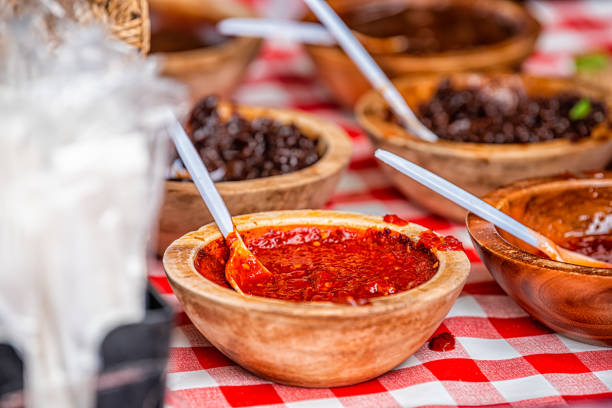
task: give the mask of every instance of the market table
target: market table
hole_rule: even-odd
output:
[[[612,349],[583,344],[555,334],[531,318],[493,281],[476,254],[464,226],[433,215],[413,204],[396,190],[379,170],[367,138],[352,119],[350,113],[341,109],[317,80],[312,65],[299,46],[275,42],[267,44],[251,67],[248,78],[235,94],[235,100],[241,103],[302,109],[329,119],[343,126],[352,138],[354,149],[351,164],[327,208],[378,215],[393,213],[441,233],[454,235],[462,241],[472,265],[472,272],[463,292],[437,332],[450,331],[456,338],[456,348],[449,352],[433,352],[425,345],[406,361],[385,375],[358,385],[328,389],[308,389],[275,384],[247,372],[220,353],[199,333],[180,309],[158,261],[151,266],[150,280],[177,311],[176,328],[171,345],[167,376],[168,406],[175,408],[206,407],[385,407],[408,406],[561,406],[585,403],[589,406],[612,406]],[[545,27],[536,52],[524,65],[529,72],[548,74],[570,74],[572,67],[571,54],[593,49],[612,49],[612,2],[597,1],[571,2],[532,2],[530,6]]]

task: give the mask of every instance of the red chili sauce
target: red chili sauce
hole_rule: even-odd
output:
[[[383,217],[383,221],[389,223],[399,226],[405,226],[410,222],[394,214],[388,214]]]
[[[434,240],[425,235],[425,240],[416,244],[406,235],[387,229],[361,229],[331,226],[289,226],[276,228],[259,228],[241,232],[244,242],[257,258],[273,275],[273,279],[264,282],[243,280],[240,285],[244,293],[278,299],[297,301],[326,301],[355,305],[367,304],[369,298],[390,295],[413,288],[429,280],[437,272],[438,260],[430,249]],[[205,246],[199,253],[195,262],[196,269],[206,278],[220,285],[229,287],[225,277],[225,265],[229,256],[229,251],[224,241],[220,239]],[[437,244],[443,250],[451,250],[451,245]]]
[[[427,248],[441,250],[441,251],[450,250],[463,251],[463,246],[459,240],[452,236],[440,236],[430,231],[425,231],[420,234],[419,244]],[[409,221],[402,218],[394,214],[388,214],[383,217],[383,221],[398,226],[405,226],[409,224]]]
[[[435,351],[442,352],[454,350],[455,346],[455,338],[451,333],[447,332],[442,332],[431,339],[428,344],[429,349]]]
[[[612,263],[612,234],[600,234],[598,235],[589,235],[574,237],[569,237],[558,243],[563,247],[604,262]]]
[[[418,244],[427,248],[434,249],[441,251],[462,251],[463,249],[462,243],[456,238],[452,236],[441,236],[436,234],[431,231],[425,231],[420,234],[420,239]]]

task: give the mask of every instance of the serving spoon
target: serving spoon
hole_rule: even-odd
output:
[[[188,171],[199,192],[230,249],[230,255],[225,268],[225,277],[235,291],[244,295],[243,289],[248,284],[264,284],[273,281],[273,275],[254,255],[245,244],[234,224],[227,207],[215,186],[202,160],[182,126],[173,115],[167,127],[180,157]]]
[[[528,227],[484,201],[435,174],[403,158],[385,150],[379,149],[374,154],[378,159],[464,208],[470,211],[516,237],[540,250],[553,260],[568,263],[585,266],[601,268],[612,268],[612,264],[601,261],[561,247],[548,238]]]

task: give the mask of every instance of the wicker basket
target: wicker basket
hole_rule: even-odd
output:
[[[150,26],[147,0],[88,0],[87,2],[90,7],[78,11],[76,15],[77,21],[85,23],[94,20],[103,22],[114,36],[139,49],[141,53],[145,54],[149,51],[150,30]]]
[[[137,48],[141,53],[145,54],[149,51],[150,37],[150,26],[147,0],[81,0],[77,2],[73,0],[54,0],[63,7],[69,17],[83,24],[98,21],[106,25],[112,35]],[[9,0],[7,9],[0,6],[0,11],[14,15],[19,15],[33,7],[40,7],[37,0]],[[49,22],[49,28],[52,32],[53,24]]]

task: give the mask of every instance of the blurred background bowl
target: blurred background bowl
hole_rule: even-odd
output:
[[[369,135],[375,147],[389,150],[437,174],[476,195],[482,195],[496,188],[530,176],[536,177],[552,175],[567,171],[576,171],[605,168],[612,158],[612,132],[607,128],[596,128],[591,136],[575,142],[563,139],[535,143],[515,144],[465,143],[440,139],[434,143],[422,141],[400,126],[386,119],[387,104],[377,92],[371,91],[359,100],[355,110],[359,122]],[[612,120],[612,100],[603,90],[585,85],[569,79],[535,77],[522,74],[482,73],[478,74],[458,73],[448,76],[410,77],[397,80],[396,85],[412,109],[416,111],[421,104],[430,101],[443,78],[450,78],[452,84],[460,89],[471,83],[490,80],[503,81],[513,84],[521,83],[529,96],[548,96],[567,91],[606,102],[608,119]],[[381,163],[382,168],[398,189],[415,202],[433,212],[460,222],[465,219],[466,211],[455,204],[388,166]]]
[[[600,51],[581,54],[574,56],[575,73],[574,74],[577,79],[591,85],[605,87],[610,92],[612,92],[612,56],[608,52]]]
[[[305,113],[289,110],[248,107],[237,107],[239,114],[249,120],[259,117],[274,119],[282,123],[294,123],[306,136],[319,139],[320,158],[312,165],[297,171],[281,175],[240,181],[217,182],[216,186],[228,207],[231,214],[236,215],[263,211],[313,208],[321,208],[329,199],[335,190],[337,184],[351,157],[351,142],[345,131],[336,125]],[[208,211],[194,183],[189,180],[177,181],[168,180],[160,216],[160,225],[158,235],[157,254],[161,256],[170,243],[184,234],[212,221],[212,217]]]
[[[258,53],[262,40],[257,38],[225,37],[216,32],[215,24],[224,18],[237,17],[251,17],[250,12],[239,3],[231,1],[195,0],[150,0],[151,38],[150,54],[159,56],[162,62],[162,71],[164,75],[171,77],[187,85],[193,102],[211,93],[226,97],[242,79],[250,63]]]
[[[612,346],[612,269],[603,269],[580,266],[554,261],[539,255],[537,250],[498,229],[490,223],[471,213],[467,216],[467,227],[475,247],[483,262],[504,291],[531,315],[551,329],[582,342]],[[612,172],[599,172],[580,176],[563,175],[555,177],[528,179],[494,191],[485,196],[485,200],[514,218],[559,243],[572,237],[597,233],[610,235],[612,207]]]
[[[451,4],[502,17],[516,24],[519,31],[506,40],[495,44],[472,47],[468,49],[416,55],[405,52],[396,53],[390,52],[395,46],[397,38],[382,38],[357,34],[385,73],[392,78],[401,76],[430,74],[463,71],[486,71],[518,68],[521,64],[533,51],[540,29],[540,25],[523,6],[506,0],[479,1],[475,0],[456,0],[450,3],[446,0],[329,0],[330,5],[342,16],[368,6],[374,6],[380,10],[386,7],[397,8],[399,4],[408,7],[429,9],[443,7]],[[349,57],[338,47],[306,45],[306,50],[313,60],[320,77],[333,93],[338,101],[347,106],[352,107],[360,96],[371,88],[369,82],[365,79]],[[315,17],[309,16],[307,20],[312,21]]]

